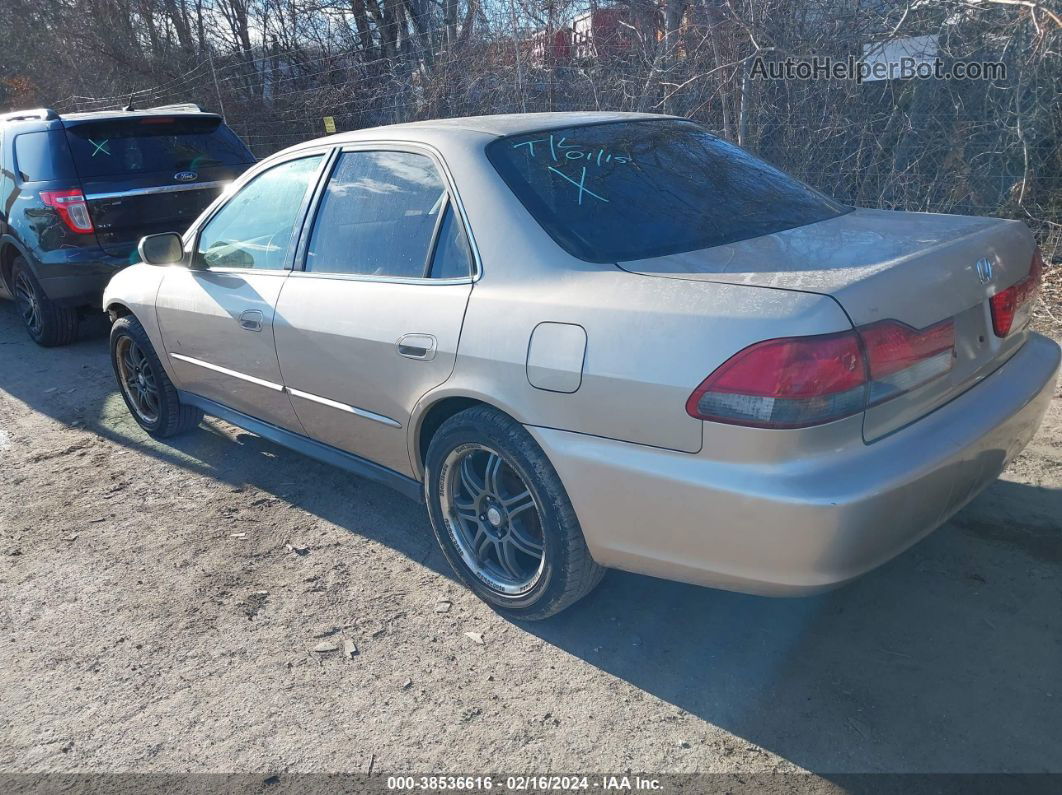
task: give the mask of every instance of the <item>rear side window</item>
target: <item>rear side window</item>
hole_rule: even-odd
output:
[[[254,161],[253,156],[239,138],[218,118],[177,118],[148,116],[74,125],[67,128],[67,135],[76,168],[82,178],[110,177],[157,172],[196,172],[202,168],[248,164]]]
[[[14,139],[15,163],[20,179],[25,182],[77,179],[70,161],[70,155],[61,129],[18,134]]]
[[[306,270],[316,272],[416,278],[425,277],[429,251],[446,204],[447,195],[444,184],[432,160],[425,155],[392,151],[343,152],[333,172],[321,201],[307,251]]]
[[[695,124],[679,120],[610,123],[560,129],[498,139],[487,147],[488,158],[523,204],[558,244],[575,256],[591,262],[616,262],[698,250],[806,225],[842,214],[848,209],[735,146],[712,135]]]
[[[429,274],[431,278],[443,279],[468,277],[471,273],[471,254],[463,226],[453,207],[448,205],[443,217],[436,243]]]

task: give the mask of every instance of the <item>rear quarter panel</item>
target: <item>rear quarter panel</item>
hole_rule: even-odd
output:
[[[19,241],[33,262],[57,263],[80,258],[78,250],[98,250],[96,235],[75,233],[68,229],[54,209],[46,206],[40,196],[40,191],[73,189],[82,187],[72,164],[60,121],[34,122],[7,124],[4,133],[4,164],[0,179],[2,212],[10,229],[4,230]],[[24,173],[18,161],[16,141],[30,135],[37,143],[32,147],[36,155],[32,164],[32,173]],[[48,275],[37,272],[38,279]]]
[[[525,424],[573,431],[691,453],[701,450],[703,423],[685,413],[685,403],[691,392],[709,373],[737,351],[757,341],[780,336],[829,333],[852,328],[837,302],[827,296],[743,285],[706,283],[629,273],[613,265],[589,264],[564,252],[534,220],[489,163],[483,150],[490,137],[457,145],[441,137],[435,143],[454,178],[482,264],[482,274],[473,287],[462,330],[455,369],[449,381],[421,398],[410,426],[413,450],[420,418],[436,401],[453,396],[474,397],[500,408]],[[575,392],[549,391],[532,386],[526,373],[532,332],[541,323],[576,324],[587,332],[581,382]]]
[[[700,284],[628,274],[618,270],[560,272],[518,283],[486,274],[474,288],[467,312],[455,372],[446,386],[448,391],[477,395],[497,404],[525,424],[562,429],[692,453],[701,450],[703,423],[687,415],[684,404],[695,387],[715,368],[740,349],[760,340],[779,336],[829,333],[850,328],[848,319],[832,299],[814,295],[732,285]],[[532,387],[527,375],[528,348],[533,330],[542,322],[574,324],[586,330],[586,344],[581,383],[575,392],[558,392]]]

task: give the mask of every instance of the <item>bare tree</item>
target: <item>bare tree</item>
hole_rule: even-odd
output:
[[[836,0],[483,0],[6,0],[6,23],[0,27],[0,102],[9,106],[56,105],[65,110],[98,108],[189,100],[226,110],[230,121],[260,155],[323,133],[322,117],[331,115],[342,129],[432,116],[524,110],[635,109],[686,115],[845,201],[862,205],[1008,215],[1033,224],[1049,255],[1062,255],[1062,115],[1058,110],[1062,74],[1062,18],[1039,1],[947,0],[872,5]],[[819,56],[860,58],[867,44],[915,36],[933,36],[943,63],[1002,61],[1007,75],[978,80],[761,80],[752,65]],[[572,20],[589,12],[583,27],[595,41],[590,49],[572,47]]]

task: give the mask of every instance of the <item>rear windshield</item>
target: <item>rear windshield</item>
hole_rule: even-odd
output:
[[[488,158],[523,204],[558,244],[575,256],[591,262],[617,262],[697,250],[798,227],[840,215],[849,209],[697,126],[681,119],[610,123],[566,128],[502,138],[487,145]]]
[[[194,171],[211,166],[232,166],[253,162],[254,158],[243,143],[220,119],[210,118],[177,119],[165,117],[143,117],[130,119],[83,124],[67,127],[67,135],[77,170],[82,178],[88,178],[158,172]]]
[[[73,170],[68,149],[61,130],[20,133],[14,138],[15,160],[20,179],[25,182],[75,179],[76,175]]]

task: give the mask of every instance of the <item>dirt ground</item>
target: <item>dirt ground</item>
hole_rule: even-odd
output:
[[[504,621],[455,583],[430,535],[425,511],[413,502],[214,420],[166,445],[153,441],[135,426],[114,387],[102,322],[71,347],[46,351],[29,343],[9,303],[0,303],[0,771],[388,771],[392,772],[809,771],[1062,772],[1062,395],[1057,395],[1044,428],[1000,480],[944,527],[895,561],[844,589],[806,600],[775,600],[725,593],[615,572],[583,603],[545,624],[521,625]]]

